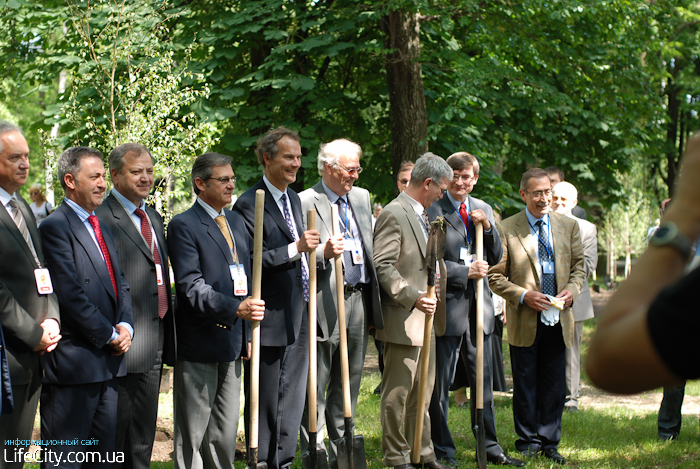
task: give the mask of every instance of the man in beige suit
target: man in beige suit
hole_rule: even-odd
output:
[[[573,219],[556,213],[549,213],[552,200],[551,182],[545,171],[535,167],[522,175],[519,192],[527,208],[503,221],[499,227],[503,251],[502,261],[489,269],[489,283],[492,290],[507,301],[507,325],[514,382],[513,409],[515,429],[519,437],[515,446],[527,458],[535,459],[540,452],[556,463],[565,465],[565,458],[557,451],[561,433],[561,418],[566,394],[565,377],[565,349],[572,346],[574,337],[574,318],[571,306],[580,292],[585,278],[583,250],[578,223]],[[553,297],[564,303],[561,311],[553,306]]]
[[[424,267],[428,232],[426,208],[443,196],[453,176],[451,167],[441,158],[431,153],[427,153],[418,159],[412,173],[410,182],[405,191],[384,208],[377,219],[374,236],[374,261],[380,286],[384,328],[376,332],[377,338],[385,343],[385,366],[381,387],[381,410],[383,463],[387,466],[402,469],[411,469],[411,453],[415,432],[422,431],[421,462],[425,468],[436,469],[448,468],[437,461],[431,440],[430,418],[427,413],[435,379],[435,334],[444,334],[445,318],[443,302],[427,298],[427,271]],[[425,402],[418,403],[420,360],[426,314],[435,314],[435,331],[429,345],[430,361]],[[418,408],[426,414],[423,429],[415,429]],[[445,292],[444,275],[441,291]],[[443,261],[441,271],[446,272]]]

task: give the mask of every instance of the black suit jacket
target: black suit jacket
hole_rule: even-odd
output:
[[[144,373],[152,369],[155,364],[158,350],[163,350],[163,360],[166,364],[174,365],[176,360],[175,355],[173,309],[171,294],[171,282],[169,272],[168,252],[165,237],[162,217],[152,208],[146,206],[146,211],[155,232],[163,267],[164,280],[168,299],[168,311],[163,320],[164,335],[160,333],[161,321],[158,315],[158,292],[155,263],[150,248],[145,242],[141,234],[124,208],[114,194],[110,194],[95,211],[96,215],[109,226],[113,235],[121,264],[130,287],[135,326],[135,334],[129,351],[126,355],[127,373]]]
[[[107,344],[117,323],[125,322],[133,326],[133,314],[129,287],[121,267],[111,231],[104,222],[100,222],[100,228],[111,259],[118,292],[116,297],[110,278],[108,269],[98,247],[88,231],[72,208],[63,202],[40,226],[43,249],[58,298],[62,321],[62,338],[55,350],[46,355],[44,382],[54,384],[82,384],[106,381],[126,374],[124,355],[114,356],[112,347]]]
[[[59,319],[58,301],[56,295],[40,295],[37,290],[34,272],[37,266],[31,251],[21,235],[17,227],[5,208],[0,206],[0,285],[0,320],[4,330],[8,363],[13,385],[23,385],[32,382],[41,383],[42,372],[39,353],[31,351],[39,344],[44,331],[39,325],[47,318]],[[29,205],[17,194],[18,205],[24,217],[42,267],[46,266],[39,233],[36,227],[36,221]],[[55,289],[59,279],[53,277],[53,284]]]
[[[468,278],[469,269],[460,258],[460,248],[467,246],[467,233],[463,222],[458,212],[452,204],[447,195],[427,209],[431,222],[438,216],[443,216],[447,222],[446,233],[446,246],[444,259],[447,270],[446,313],[446,327],[445,336],[460,336],[466,332],[468,324],[473,340],[476,329],[476,317],[471,311],[476,312],[476,281]],[[468,196],[470,210],[482,209],[486,214],[492,226],[490,233],[484,232],[484,251],[488,265],[495,265],[500,261],[502,254],[502,248],[498,231],[493,216],[492,208],[482,200]],[[488,286],[488,278],[484,277],[484,334],[488,335],[493,332],[495,323],[491,291]],[[471,255],[476,253],[476,229],[471,219],[469,224],[471,245],[470,250]]]
[[[238,319],[237,311],[244,297],[234,296],[234,289],[229,267],[234,264],[232,254],[218,225],[199,203],[195,202],[189,210],[174,217],[168,227],[168,246],[175,278],[177,305],[175,316],[178,359],[195,362],[230,362],[247,355],[247,342],[249,323]],[[248,280],[250,294],[252,275],[247,233],[239,215],[225,209],[225,215],[232,231],[239,262],[244,266]]]
[[[242,215],[249,236],[251,249],[253,244],[255,213],[255,191],[262,188],[265,192],[265,199],[263,225],[263,243],[261,295],[266,303],[265,317],[261,323],[261,346],[286,346],[294,343],[299,334],[303,316],[306,312],[306,304],[303,295],[301,259],[290,260],[288,254],[288,246],[294,239],[281,212],[262,179],[238,198],[233,210]],[[303,231],[300,198],[294,191],[288,188],[287,193],[292,207],[292,211],[299,237]]]

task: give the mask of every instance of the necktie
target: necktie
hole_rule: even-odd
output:
[[[542,220],[538,220],[535,225],[538,227],[538,253],[541,264],[545,262],[553,262],[547,251],[547,247],[549,246],[547,229]],[[556,289],[557,289],[555,276],[553,273],[549,274],[542,273],[541,282],[541,292],[547,294],[554,296],[556,295]]]
[[[287,198],[286,193],[282,195],[281,199],[283,207],[283,213],[285,220],[294,240],[298,242],[298,235],[296,231],[292,222],[291,215],[288,208],[287,203]],[[309,302],[309,276],[306,264],[304,261],[304,253],[300,253],[301,258],[302,270],[302,276],[303,292],[305,301]]]
[[[158,247],[154,242],[153,244],[152,232],[145,212],[141,209],[136,209],[134,213],[141,219],[141,232],[149,248],[153,247],[152,253],[155,265],[161,265],[161,272],[163,276],[161,284],[157,286],[158,296],[158,314],[161,319],[166,315],[168,307],[167,292],[165,282],[164,268]]]
[[[9,204],[12,210],[13,221],[14,221],[23,238],[28,245],[36,262],[39,267],[40,265],[37,254],[32,241],[30,235],[26,222],[20,210],[16,200],[13,198],[9,200]]]
[[[469,236],[469,221],[468,214],[466,210],[466,204],[462,202],[460,205],[459,210],[459,214],[462,219],[467,231],[467,236]]]
[[[118,293],[116,281],[111,260],[107,246],[102,235],[98,219],[95,215],[91,215],[87,218],[89,222],[93,228],[97,240],[106,264],[108,270],[115,294],[115,298],[118,298]]]
[[[425,232],[426,236],[426,241],[428,237],[430,229],[429,218],[427,212],[428,211],[423,210],[421,218]]]
[[[345,275],[345,284],[354,286],[361,280],[361,266],[353,263],[352,258],[352,252],[346,249],[343,253],[343,259]],[[339,223],[341,232],[350,231],[349,220],[346,201],[341,197],[336,200],[339,207],[339,213],[341,214],[345,214],[345,222],[348,226],[346,227],[343,223],[343,219],[342,215],[340,217]]]

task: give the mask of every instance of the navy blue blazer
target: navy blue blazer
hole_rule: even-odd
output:
[[[251,250],[253,245],[255,214],[255,191],[262,188],[265,192],[265,199],[263,225],[263,243],[261,295],[266,304],[265,317],[261,323],[261,346],[287,346],[294,343],[300,332],[303,314],[306,314],[306,303],[303,297],[301,259],[291,261],[288,255],[288,246],[294,239],[282,214],[262,178],[252,187],[239,197],[233,209],[243,217],[248,234]],[[288,188],[287,192],[292,206],[292,211],[299,237],[304,232],[300,198],[294,191]]]
[[[435,202],[427,210],[431,222],[438,216],[444,216],[447,223],[446,232],[446,245],[444,260],[447,269],[446,314],[446,328],[444,336],[460,336],[466,332],[468,325],[473,340],[476,329],[476,316],[471,311],[476,312],[476,281],[468,278],[469,269],[460,258],[460,248],[467,246],[467,233],[463,222],[458,212],[452,204],[447,195]],[[502,254],[502,247],[490,205],[476,198],[468,196],[470,210],[483,209],[493,228],[490,233],[484,233],[484,254],[489,265],[495,265],[500,261]],[[495,323],[491,290],[488,285],[488,277],[484,277],[484,334],[488,335],[493,332]],[[474,224],[470,221],[469,225],[471,246],[469,254],[476,254],[476,232]]]
[[[167,244],[174,276],[177,299],[175,317],[178,360],[198,362],[230,362],[247,355],[248,321],[238,320],[237,311],[245,297],[234,296],[234,289],[229,267],[234,264],[232,254],[218,225],[199,203],[195,202],[187,211],[174,217],[169,224]],[[252,274],[248,240],[243,221],[238,214],[223,209],[232,232],[239,262],[244,266],[248,281],[249,296],[251,292]]]
[[[110,256],[119,294],[115,294],[106,264],[96,244],[87,229],[72,208],[63,202],[40,226],[43,250],[58,299],[62,325],[61,330],[62,338],[55,350],[45,355],[45,371],[44,382],[52,384],[83,384],[106,381],[126,374],[126,363],[123,355],[117,356],[112,355],[113,348],[107,344],[111,337],[115,325],[123,321],[133,326],[133,315],[129,287],[119,262],[119,258],[110,229],[104,222],[100,221],[100,228]]]

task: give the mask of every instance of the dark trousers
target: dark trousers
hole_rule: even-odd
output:
[[[72,468],[111,468],[116,459],[115,455],[118,391],[117,378],[103,382],[73,385],[64,385],[44,384],[41,393],[41,440],[74,441],[77,444],[43,446],[41,469]],[[55,460],[50,461],[47,452],[62,453],[62,460],[57,465]],[[83,445],[83,441],[94,441],[95,445]]]
[[[685,382],[681,385],[663,388],[663,398],[660,407],[658,417],[658,436],[665,439],[678,437],[681,429],[682,419],[682,406],[684,398]]]
[[[525,451],[532,445],[536,450],[557,449],[561,435],[561,421],[566,392],[565,369],[565,347],[560,323],[554,326],[545,326],[538,317],[536,339],[530,347],[510,346],[514,384],[513,401],[513,409],[515,429],[519,437],[515,447],[520,451]]]
[[[162,350],[159,350],[153,369],[143,373],[129,373],[124,377],[118,379],[118,410],[116,450],[124,452],[124,464],[115,464],[115,468],[136,469],[149,469],[152,451],[155,436],[160,383],[162,368]]]
[[[258,462],[266,461],[269,469],[277,469],[290,466],[296,454],[297,441],[303,413],[307,388],[308,368],[308,317],[304,314],[299,335],[294,343],[285,347],[260,347],[261,354],[259,380],[260,395],[259,402],[259,433]],[[250,366],[249,361],[245,361],[245,386],[246,402],[245,406],[246,440],[247,448],[249,439]]]
[[[0,415],[0,469],[22,469],[24,462],[18,457],[15,462],[14,451],[18,448],[22,448],[27,449],[29,445],[23,445],[13,446],[5,445],[5,440],[31,440],[34,422],[41,389],[41,385],[40,380],[36,379],[34,383],[12,386],[12,390],[14,401],[14,408],[12,413]]]

